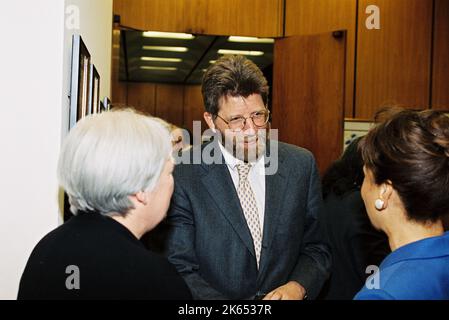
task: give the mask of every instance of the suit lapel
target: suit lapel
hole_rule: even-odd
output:
[[[285,156],[282,149],[279,146],[278,153],[278,171],[272,175],[266,175],[265,179],[266,183],[265,190],[265,210],[262,249],[263,247],[260,264],[260,274],[262,274],[269,255],[265,254],[270,248],[279,220],[279,211],[283,201],[287,186],[288,170],[282,164],[284,160]],[[266,160],[265,166],[268,167],[267,158]]]
[[[244,216],[233,182],[226,164],[222,156],[222,164],[202,165],[207,172],[202,178],[202,182],[211,198],[212,198],[222,214],[228,221],[253,256],[255,257],[254,247],[251,235]],[[266,182],[264,227],[262,244],[263,250],[260,263],[260,274],[263,272],[267,257],[263,252],[269,250],[279,219],[279,211],[286,191],[288,171],[282,164],[285,158],[285,154],[280,146],[278,149],[278,171],[272,175],[266,175],[265,180]],[[266,168],[270,159],[266,156],[265,161]],[[270,144],[267,150],[267,155],[270,155]],[[213,150],[220,151],[218,147]]]
[[[255,256],[255,253],[252,238],[244,216],[236,190],[224,159],[222,159],[222,164],[203,165],[208,171],[202,179],[202,182],[211,197],[223,215],[228,221],[253,256]]]

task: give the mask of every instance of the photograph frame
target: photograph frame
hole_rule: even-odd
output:
[[[375,124],[372,120],[354,119],[345,118],[344,123],[344,134],[343,149],[345,149],[351,142],[357,138],[365,136],[369,131]]]
[[[101,79],[97,69],[96,69],[95,65],[91,63],[90,73],[89,98],[89,114],[95,114],[100,112],[100,81]]]
[[[90,53],[82,39],[81,36],[76,34],[72,38],[72,58],[71,79],[70,102],[69,130],[75,125],[77,121],[81,119],[87,115],[89,111],[89,99],[90,95],[89,91],[90,87],[91,59]]]
[[[104,97],[103,100],[104,109],[105,111],[109,111],[111,108],[111,99],[110,101],[109,97]]]
[[[103,101],[100,101],[99,113],[103,113],[102,112],[106,111],[106,109]]]

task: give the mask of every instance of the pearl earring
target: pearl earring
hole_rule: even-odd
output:
[[[375,202],[375,206],[377,210],[382,210],[384,206],[384,201],[380,199],[376,199]]]

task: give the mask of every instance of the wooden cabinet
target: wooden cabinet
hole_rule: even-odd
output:
[[[345,77],[345,117],[354,117],[353,103],[354,97],[354,76],[355,56],[357,0],[286,0],[285,29],[285,36],[315,34],[339,30],[346,30],[347,37]]]
[[[283,24],[284,0],[114,0],[114,14],[121,15],[121,25],[140,30],[148,30],[219,35],[233,35],[264,36],[271,37],[282,36]]]
[[[432,87],[432,109],[435,109],[449,111],[449,0],[435,0],[434,40],[433,70]]]
[[[356,76],[356,88],[355,117],[365,119],[371,119],[377,110],[383,105],[397,104],[417,108],[424,108],[429,107],[430,93],[432,18],[433,0],[359,0]],[[365,21],[368,16],[365,12],[368,5],[377,5],[380,10],[380,30],[366,28]]]

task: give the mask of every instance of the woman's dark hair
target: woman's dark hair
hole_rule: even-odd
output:
[[[206,111],[213,115],[218,113],[220,99],[229,95],[247,97],[252,94],[260,94],[265,104],[267,103],[267,100],[269,88],[267,84],[267,81],[262,72],[252,61],[243,56],[233,55],[228,55],[222,57],[209,67],[204,75],[202,83],[202,93]]]
[[[363,160],[358,145],[361,139],[360,137],[353,140],[347,147],[341,158],[334,162],[327,170],[323,176],[322,182],[323,194],[324,198],[331,193],[333,193],[338,196],[341,196],[352,190],[360,189],[364,179],[363,166]]]
[[[370,131],[360,144],[363,159],[366,167],[372,171],[376,185],[391,181],[393,187],[398,193],[407,213],[409,219],[419,222],[437,221],[442,215],[449,213],[449,118],[443,112],[428,110],[424,111],[402,110],[394,113]]]

